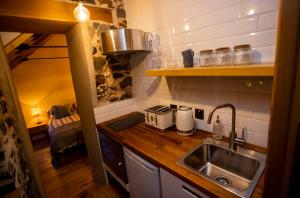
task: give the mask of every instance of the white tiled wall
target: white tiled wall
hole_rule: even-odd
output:
[[[163,104],[168,106],[169,104],[186,105],[195,108],[204,109],[204,120],[200,120],[196,119],[197,127],[207,131],[212,131],[212,125],[207,125],[207,120],[209,112],[215,105],[226,103],[231,103],[236,107],[237,111],[236,130],[240,136],[243,128],[246,128],[246,141],[260,146],[267,147],[267,142],[272,84],[272,79],[250,78],[238,78],[184,77],[161,78],[157,77],[144,77],[144,70],[151,67],[148,63],[149,58],[135,65],[136,59],[141,59],[137,56],[131,60],[133,68],[132,73],[134,77],[134,92],[137,106],[137,110],[142,112],[145,108],[153,106],[157,104]],[[215,119],[216,115],[220,115],[221,119],[225,126],[225,133],[227,137],[231,129],[231,109],[221,109],[216,111],[213,119]]]
[[[134,111],[136,111],[136,103],[135,99],[127,99],[129,100],[124,100],[117,102],[111,103],[107,105],[94,108],[94,112],[96,121],[96,123],[99,123],[107,121],[120,116],[125,115]]]
[[[277,0],[187,0],[183,1],[177,0],[153,0],[154,5],[158,6],[155,13],[157,25],[157,31],[160,33],[162,42],[162,50],[168,49],[175,50],[177,56],[181,56],[180,52],[185,49],[190,48],[197,52],[204,49],[213,49],[226,46],[232,47],[239,44],[251,44],[254,49],[259,55],[254,62],[271,62],[274,60],[276,27],[277,7]]]
[[[136,0],[126,0],[126,9],[132,13],[127,13],[127,19],[129,27],[140,28],[160,33],[161,37],[162,48],[174,50],[177,56],[181,56],[180,52],[184,49],[191,48],[196,52],[202,49],[213,49],[224,46],[233,46],[237,44],[248,43],[260,54],[258,62],[274,62],[277,7],[277,0],[162,0],[144,0],[142,6],[137,6]],[[212,126],[206,123],[210,109],[216,105],[229,102],[235,105],[237,109],[237,122],[236,126],[239,136],[242,128],[247,128],[246,141],[261,146],[267,147],[268,129],[272,84],[272,80],[263,78],[236,78],[184,77],[170,78],[144,77],[144,71],[151,68],[150,56],[134,55],[132,59],[133,90],[136,98],[137,110],[142,111],[146,108],[158,104],[170,105],[170,103],[204,109],[205,115],[205,120],[196,120],[198,128],[212,132]],[[216,111],[224,122],[226,129],[227,137],[231,126],[231,114],[229,108]],[[151,28],[142,22],[141,18],[151,22]],[[141,12],[145,7],[148,12]]]

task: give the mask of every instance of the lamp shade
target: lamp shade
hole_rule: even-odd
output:
[[[42,115],[41,114],[41,109],[39,108],[32,108],[31,111],[32,116],[35,117]]]
[[[77,21],[82,22],[88,21],[90,18],[90,14],[87,8],[85,7],[84,7],[83,3],[78,3],[78,6],[74,9],[73,14]]]

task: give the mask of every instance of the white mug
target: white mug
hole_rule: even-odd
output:
[[[177,110],[176,121],[176,126],[177,130],[185,132],[192,131],[194,128],[194,121],[192,108],[184,106],[182,106]]]

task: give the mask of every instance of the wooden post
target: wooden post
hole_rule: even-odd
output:
[[[82,125],[82,129],[90,163],[92,169],[94,181],[99,185],[103,185],[106,183],[105,176],[103,168],[102,159],[100,151],[99,141],[96,127],[94,111],[93,108],[96,101],[96,97],[93,97],[92,90],[94,88],[95,84],[94,70],[93,59],[91,51],[90,37],[87,28],[87,24],[83,23],[77,23],[72,29],[67,32],[67,41],[69,48],[70,65],[75,93]]]
[[[299,47],[300,39],[300,0],[288,0],[290,1],[281,0],[279,3],[279,9],[276,54],[275,67],[271,108],[271,112],[268,143],[268,154],[265,172],[265,178],[264,193],[263,197],[275,197],[282,198],[296,196],[300,191],[298,183],[299,169],[296,164],[299,163],[299,148],[300,140],[298,132],[299,127],[300,113],[300,51]]]

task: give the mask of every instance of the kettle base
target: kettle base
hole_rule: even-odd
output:
[[[193,134],[196,130],[197,129],[193,129],[189,131],[183,131],[177,130],[177,134],[183,136],[189,136]]]

